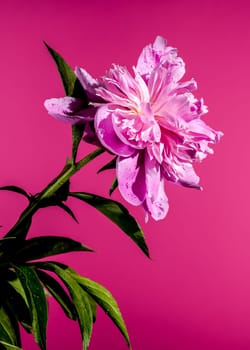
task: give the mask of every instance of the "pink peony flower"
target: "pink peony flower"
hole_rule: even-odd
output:
[[[117,177],[120,191],[125,200],[134,205],[142,205],[147,213],[151,215],[155,220],[163,219],[168,211],[168,200],[164,190],[164,179],[183,186],[199,188],[199,179],[193,168],[193,163],[202,160],[209,154],[214,153],[208,144],[218,142],[223,133],[215,131],[202,121],[201,116],[207,112],[207,107],[203,104],[203,100],[194,98],[193,91],[197,88],[196,81],[179,82],[185,72],[185,65],[182,59],[178,57],[176,49],[170,47],[162,37],[157,37],[153,45],[149,45],[144,48],[133,71],[133,75],[124,67],[114,65],[107,76],[103,77],[102,81],[95,89],[97,95],[107,103],[98,108],[95,117],[95,130],[102,145],[117,156]]]

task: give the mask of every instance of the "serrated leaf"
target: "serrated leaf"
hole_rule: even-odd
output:
[[[28,300],[29,307],[32,317],[32,327],[35,340],[39,346],[41,350],[46,350],[46,331],[48,315],[47,307],[47,303],[44,290],[35,271],[29,266],[13,266],[20,280]]]
[[[91,249],[74,240],[67,237],[55,236],[42,236],[38,237],[32,238],[31,239],[20,242],[17,250],[13,259],[15,261],[28,261],[40,259],[45,257],[52,256],[69,252],[78,251],[88,251],[88,252],[92,251]]]
[[[130,342],[127,330],[125,323],[123,319],[117,303],[109,291],[105,288],[99,284],[91,280],[81,276],[71,269],[69,270],[72,275],[78,282],[82,287],[94,300],[105,312],[115,324],[118,328],[124,337],[129,347],[130,347]]]
[[[130,214],[126,208],[120,203],[116,201],[99,196],[90,193],[84,192],[70,192],[69,196],[79,199],[85,202],[94,207],[101,212],[112,221],[117,225],[131,238],[143,252],[149,257],[149,253],[148,248],[146,244],[143,232],[139,225],[136,221]]]
[[[36,271],[37,273],[39,278],[45,287],[58,303],[62,308],[68,318],[75,320],[76,318],[76,313],[74,305],[68,295],[60,284],[52,277],[43,271],[42,270],[38,270]]]
[[[99,169],[97,173],[99,174],[100,173],[106,170],[115,169],[116,167],[116,163],[117,157],[114,158],[109,162],[101,168]]]
[[[74,278],[70,274],[67,269],[61,267],[61,264],[53,263],[48,262],[48,263],[38,263],[39,268],[45,269],[53,272],[61,279],[69,291],[71,296],[77,313],[79,325],[80,326],[83,342],[83,349],[86,350],[88,349],[89,344],[92,332],[93,322],[93,317],[92,310],[87,293],[82,289]]]
[[[76,217],[71,209],[72,208],[70,208],[64,203],[59,203],[57,206],[59,207],[69,214],[73,219],[75,221],[78,223],[79,223]]]
[[[112,183],[109,191],[109,195],[111,196],[112,194],[118,186],[118,181],[116,176],[114,180]]]
[[[20,187],[16,186],[2,186],[1,188],[0,186],[0,190],[5,190],[13,192],[20,194],[21,194],[27,198],[29,201],[31,198],[31,196],[24,190]]]

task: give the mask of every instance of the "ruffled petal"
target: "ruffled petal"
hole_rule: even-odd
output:
[[[185,73],[185,65],[183,60],[179,57],[176,49],[170,46],[167,46],[167,42],[162,36],[157,36],[154,43],[149,45],[144,48],[139,58],[137,63],[136,70],[141,74],[143,78],[147,81],[154,70],[160,66],[164,66],[167,69],[172,81],[177,82],[182,78]]]
[[[146,76],[150,75],[154,68],[160,64],[160,56],[164,51],[166,48],[166,41],[163,37],[159,36],[157,36],[153,45],[151,44],[145,47],[142,51],[139,57],[137,62],[136,69],[141,76]]]
[[[109,105],[105,105],[98,108],[97,112],[95,116],[95,127],[96,133],[99,139],[103,146],[113,153],[123,157],[131,156],[136,150],[131,147],[123,143],[118,137],[114,129],[112,117],[112,113],[109,109]]]
[[[133,156],[126,158],[120,156],[117,160],[117,174],[118,184],[120,192],[126,201],[127,201],[131,204],[136,206],[142,204],[145,198],[146,194],[145,174],[144,169],[143,159],[142,155],[138,152],[131,155]]]
[[[191,158],[188,163],[188,161],[180,160],[177,156],[172,153],[172,154],[171,158],[167,157],[165,157],[163,162],[162,164],[162,168],[164,176],[167,180],[183,186],[188,187],[199,189],[201,189],[200,185],[199,184],[200,179],[195,172],[195,171],[191,163]]]

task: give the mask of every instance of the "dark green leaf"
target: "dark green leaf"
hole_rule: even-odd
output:
[[[149,258],[149,253],[148,248],[146,244],[143,232],[138,224],[134,218],[130,215],[128,211],[123,205],[116,201],[85,192],[70,192],[69,195],[70,196],[77,198],[85,202],[94,207],[101,212],[121,228],[141,249]]]
[[[85,126],[85,124],[79,124],[75,125],[72,125],[72,138],[73,142],[72,151],[72,157],[74,164],[76,159],[78,147],[82,139]]]
[[[112,194],[118,186],[118,181],[116,176],[114,180],[112,183],[109,191],[109,195],[111,196]]]
[[[3,348],[0,347],[1,350],[3,349],[6,350],[21,350],[23,349],[19,347],[5,342],[6,341],[1,341],[0,339],[0,344],[3,345]]]
[[[30,200],[31,198],[31,197],[26,191],[21,188],[17,186],[2,186],[4,187],[0,187],[0,190],[5,190],[13,192],[20,194],[21,194],[26,197],[26,198]]]
[[[83,349],[87,350],[89,345],[91,334],[92,334],[93,320],[92,308],[89,301],[88,295],[81,287],[78,283],[69,272],[67,268],[61,268],[62,264],[51,263],[41,263],[38,265],[39,267],[53,272],[61,279],[68,289],[71,296],[77,313],[79,325],[80,326],[83,342]]]
[[[82,86],[76,76],[74,72],[68,64],[59,53],[54,50],[45,42],[44,43],[51,55],[55,62],[60,75],[61,79],[63,83],[64,89],[67,96],[81,97],[83,101],[85,101],[86,107],[88,103],[88,100],[85,92]]]
[[[70,182],[69,180],[65,182],[55,193],[55,194],[57,201],[66,201],[68,196],[68,194],[70,187]]]
[[[124,337],[129,347],[130,347],[130,343],[128,334],[125,323],[123,319],[116,301],[108,290],[99,284],[89,279],[83,277],[78,274],[74,271],[70,269],[70,272],[75,279],[82,287],[94,300],[105,312],[112,320],[118,328]]]
[[[66,62],[61,56],[61,55],[54,50],[45,42],[44,43],[50,53],[56,64],[62,80],[66,95],[71,96],[73,95],[74,88],[76,80],[76,76],[72,69],[70,67]]]
[[[59,304],[62,308],[68,318],[75,320],[76,318],[76,313],[75,308],[71,300],[68,295],[60,284],[52,277],[43,271],[41,270],[37,270],[38,277],[49,292]]]
[[[97,321],[96,320],[97,305],[93,298],[89,295],[88,296],[89,302],[92,310],[93,318],[93,322]]]
[[[78,242],[67,237],[55,236],[41,236],[22,241],[19,244],[18,249],[15,253],[13,260],[18,261],[28,261],[40,259],[46,257],[69,252],[78,251],[92,251],[91,249],[85,246]]]
[[[106,170],[115,169],[116,167],[116,163],[117,157],[114,158],[109,162],[101,168],[99,169],[97,173],[100,173]]]
[[[47,310],[47,303],[44,290],[35,271],[31,267],[27,266],[19,266],[21,267],[14,266],[16,272],[22,284],[24,290],[27,297],[28,302],[30,311],[32,315],[32,327],[35,340],[38,344],[41,350],[46,350],[46,335],[47,317],[48,319]]]
[[[78,223],[78,221],[72,210],[65,204],[64,203],[60,203],[56,206],[58,206],[66,212]]]
[[[26,330],[26,331],[31,332],[32,324],[31,316],[28,307],[26,297],[24,298],[23,296],[24,292],[21,294],[13,287],[11,283],[8,283],[4,289],[4,293],[6,294],[6,302],[8,306],[12,311],[16,318],[23,326]],[[3,289],[2,292],[3,294]]]
[[[12,316],[1,304],[0,309],[0,340],[3,342],[9,343],[11,345],[19,345],[19,333],[18,326],[15,318],[14,320]],[[3,303],[2,299],[0,303]]]
[[[19,225],[15,226],[8,232],[4,238],[9,238],[11,237],[19,239],[25,239],[25,238],[27,235],[31,225],[32,221],[32,216],[28,217],[23,221],[23,222],[21,226]]]

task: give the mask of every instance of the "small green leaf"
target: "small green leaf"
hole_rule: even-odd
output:
[[[27,266],[14,266],[16,272],[22,284],[24,290],[27,297],[28,302],[30,311],[32,316],[32,327],[35,340],[38,344],[41,350],[46,350],[46,331],[48,315],[47,307],[47,303],[44,290],[35,271],[31,267]]]
[[[85,202],[94,207],[101,212],[122,229],[140,248],[149,258],[149,253],[148,248],[146,244],[143,232],[138,224],[134,218],[130,215],[128,211],[123,205],[116,201],[99,196],[92,194],[84,192],[70,192],[69,195],[75,198],[77,198]]]
[[[76,159],[77,153],[77,151],[80,143],[82,139],[85,127],[85,124],[75,124],[77,125],[72,125],[72,138],[73,142],[72,151],[72,157],[74,164]]]
[[[0,340],[10,344],[13,345],[19,345],[19,333],[18,326],[16,321],[5,308],[1,305],[0,307]],[[1,300],[1,304],[5,301]]]
[[[39,268],[45,269],[53,272],[61,279],[68,289],[71,296],[77,313],[79,325],[81,330],[82,337],[83,343],[83,349],[86,350],[88,349],[89,344],[92,332],[93,323],[93,319],[92,308],[89,301],[88,295],[81,287],[71,274],[69,272],[67,268],[62,268],[62,264],[53,263],[48,262],[48,263],[38,263]]]
[[[109,191],[109,195],[111,196],[112,194],[118,186],[118,181],[116,176],[114,180],[112,183]]]
[[[74,220],[75,221],[78,223],[78,221],[72,210],[64,203],[59,203],[57,206],[59,207],[69,214]]]
[[[67,237],[55,236],[41,236],[39,237],[31,238],[31,239],[20,242],[17,250],[13,259],[15,261],[28,261],[40,259],[45,257],[52,256],[59,254],[63,254],[68,252],[79,251],[87,251],[89,252],[93,250],[85,246],[78,242]]]
[[[76,318],[76,313],[74,305],[68,295],[59,283],[52,277],[43,271],[41,270],[36,270],[37,273],[39,278],[45,287],[54,298],[59,304],[62,308],[68,318],[75,320]]]
[[[116,165],[117,157],[114,158],[109,162],[101,168],[99,169],[97,173],[99,174],[100,173],[106,170],[115,169],[116,167]]]
[[[22,284],[19,278],[16,277],[14,280],[8,281],[9,284],[15,289],[17,293],[19,293],[25,302],[28,307],[28,302],[27,297]],[[16,275],[15,271],[13,271],[15,274]]]
[[[71,96],[72,96],[73,93],[76,80],[76,76],[72,69],[70,67],[62,57],[61,55],[54,50],[45,42],[44,43],[50,53],[56,64],[62,80],[66,95]]]
[[[4,187],[0,187],[0,190],[5,190],[13,192],[20,194],[21,194],[27,198],[29,201],[31,198],[31,196],[24,190],[20,187],[16,186],[2,186]]]
[[[118,328],[124,337],[129,347],[130,347],[130,343],[128,334],[125,323],[120,312],[119,308],[117,303],[109,291],[105,288],[99,284],[89,279],[85,278],[81,276],[71,269],[70,268],[70,272],[75,279],[82,287],[94,300],[105,312],[115,324]]]

